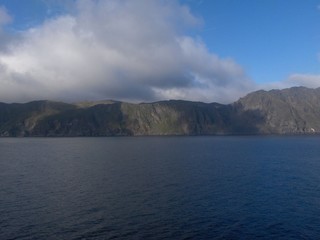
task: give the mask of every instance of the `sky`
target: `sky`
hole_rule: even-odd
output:
[[[262,89],[285,88],[295,86],[320,87],[320,0],[154,0],[0,0],[0,102],[24,102],[43,99],[68,102],[110,99],[133,102],[148,102],[171,99],[211,102],[230,103],[252,91]]]

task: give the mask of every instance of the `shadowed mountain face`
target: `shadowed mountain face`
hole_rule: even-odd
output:
[[[39,101],[22,104],[10,104],[0,103],[0,136],[115,136],[148,135],[215,135],[238,134],[277,134],[312,133],[320,131],[320,90],[299,87],[284,90],[260,91],[252,93],[232,104],[226,105],[215,103],[208,104],[199,102],[179,101],[164,101],[152,103],[131,104],[113,101],[105,101],[70,104],[46,101]]]
[[[320,132],[320,88],[314,89],[310,89],[303,87],[295,87],[290,89],[265,91],[259,91],[251,93],[234,104],[235,107],[244,111],[257,111],[264,120],[259,124],[257,126],[259,133],[290,134],[301,133],[311,133]]]

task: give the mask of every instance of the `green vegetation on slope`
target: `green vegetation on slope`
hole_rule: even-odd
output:
[[[215,135],[238,134],[272,134],[315,133],[320,132],[320,90],[300,87],[291,89],[253,92],[233,104],[226,105],[215,103],[206,103],[174,100],[151,103],[132,104],[113,101],[86,102],[73,104],[45,101],[37,101],[24,104],[10,104],[0,103],[0,136],[113,136],[166,135]]]

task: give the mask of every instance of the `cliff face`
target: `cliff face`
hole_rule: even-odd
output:
[[[245,110],[258,111],[263,119],[263,121],[257,126],[260,133],[273,133],[278,134],[301,133],[311,133],[320,132],[320,88],[316,89],[310,89],[302,87],[295,87],[290,89],[278,90],[272,90],[268,92],[264,91],[259,91],[249,94],[234,104],[236,107]]]
[[[0,103],[0,136],[120,136],[143,135],[214,135],[237,134],[272,134],[309,133],[320,132],[320,89],[292,88],[283,90],[259,91],[252,93],[232,104],[226,105],[215,103],[208,104],[199,102],[179,101],[165,101],[150,103],[133,104],[111,101],[90,102],[73,104],[45,101],[39,101],[22,104],[10,104]]]
[[[223,105],[215,103],[207,104],[198,102],[176,101],[167,101],[152,103],[133,104],[117,102],[107,103],[74,105],[68,104],[44,101],[40,101],[24,104],[0,104],[0,136],[119,136],[142,135],[201,135],[224,134],[250,134],[258,132],[254,124],[248,124],[252,122],[250,114],[244,114],[243,111],[239,111],[231,105]]]
[[[33,135],[33,130],[42,119],[46,119],[47,117],[61,113],[75,108],[75,106],[68,104],[55,102],[45,101],[36,101],[23,104],[10,104],[0,103],[0,136],[29,136]]]
[[[159,102],[151,104],[141,104],[137,105],[127,104],[122,104],[121,108],[125,117],[127,128],[130,129],[133,135],[163,135],[208,134],[215,131],[218,127],[221,130],[225,128],[221,117],[214,106],[209,109],[207,105],[199,103],[176,101],[171,101],[167,102]]]
[[[199,102],[177,101],[164,101],[148,104],[142,104],[136,105],[124,103],[121,107],[127,129],[130,129],[132,135],[201,135],[224,134],[237,134],[252,133],[256,132],[255,126],[248,124],[241,112],[239,113],[232,105],[224,105],[216,103],[207,104]]]

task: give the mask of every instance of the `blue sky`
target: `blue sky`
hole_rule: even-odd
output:
[[[145,22],[156,14],[162,15],[159,19],[167,24],[164,31],[166,36],[175,32],[171,37],[177,39],[183,52],[173,56],[166,56],[175,59],[179,62],[177,69],[172,69],[172,73],[176,78],[170,82],[140,82],[138,87],[132,79],[125,80],[122,86],[118,84],[109,85],[104,93],[94,94],[95,89],[99,89],[98,85],[88,87],[90,92],[85,98],[115,98],[132,101],[177,98],[192,100],[215,101],[231,101],[245,93],[259,88],[278,87],[290,87],[296,85],[305,85],[309,87],[320,87],[320,30],[319,26],[320,14],[320,1],[314,0],[207,0],[153,1],[155,5],[149,4],[144,11],[134,7],[125,7],[127,0],[117,2],[117,10],[120,15],[114,14],[114,18],[103,18],[92,20],[92,28],[98,27],[102,29],[104,23],[121,21],[126,25],[126,17],[119,19],[123,14],[137,18],[145,18]],[[79,28],[81,19],[88,15],[85,9],[80,10],[80,5],[89,6],[92,11],[101,11],[103,4],[115,0],[80,0],[76,1],[32,0],[25,1],[17,0],[0,0],[0,6],[4,7],[7,15],[11,16],[12,22],[3,26],[3,31],[12,38],[18,37],[26,45],[32,41],[47,41],[46,37],[36,40],[30,33],[30,29],[37,29],[44,32],[49,26],[44,24],[70,14],[74,18]],[[19,54],[28,55],[17,50],[10,55],[3,56],[2,64],[9,67],[14,56],[18,58]],[[117,72],[118,76],[126,76],[126,69],[112,69],[112,77]],[[70,92],[57,89],[58,95],[52,94],[51,98],[58,98]],[[135,4],[143,8],[146,0],[134,0]],[[192,48],[192,57],[203,65],[197,66],[188,55]],[[161,34],[162,24],[153,27],[160,30],[149,34]],[[166,46],[169,39],[165,39],[154,44]],[[160,76],[145,75],[151,78],[169,77],[170,70],[167,75]],[[27,100],[33,96],[31,91],[23,94]],[[128,89],[118,90],[125,85],[137,94],[132,94]],[[208,61],[212,61],[212,72],[209,71],[210,65],[204,66]],[[61,78],[65,77],[65,72],[54,73]],[[155,50],[149,49],[148,55],[155,55]],[[31,68],[22,73],[30,76]],[[106,35],[103,40],[109,43],[110,38]],[[39,54],[35,53],[32,59],[39,59]],[[229,97],[222,99],[226,95],[223,91],[230,92]],[[142,76],[139,68],[139,74],[134,71],[132,75]],[[140,36],[144,36],[146,32],[141,30]],[[36,49],[27,53],[32,56]],[[190,8],[188,12],[184,12],[186,7]],[[145,60],[139,56],[137,61]],[[148,62],[156,61],[158,65],[158,60],[152,59]],[[108,71],[106,79],[111,77]],[[207,78],[216,78],[213,82]],[[135,26],[128,20],[127,24]],[[144,92],[143,87],[150,90]],[[75,99],[82,97],[80,93]],[[162,8],[158,13],[156,8]],[[166,6],[167,11],[161,7]],[[168,13],[168,8],[173,13]],[[212,89],[212,95],[208,90]],[[137,30],[141,27],[136,25]],[[146,40],[141,37],[140,41]],[[66,89],[71,86],[66,85]],[[80,55],[84,57],[89,55]]]
[[[260,82],[275,81],[279,81],[284,79],[289,75],[296,72],[319,74],[320,72],[319,58],[320,46],[320,29],[319,25],[320,21],[320,1],[314,0],[240,0],[224,0],[216,1],[208,0],[198,1],[186,1],[190,6],[193,11],[204,19],[204,27],[199,33],[207,44],[210,50],[217,53],[222,56],[228,56],[233,58],[245,68],[250,76],[256,81]]]
[[[47,19],[67,12],[69,4],[68,1],[58,0],[29,0],[25,1],[17,0],[0,0],[0,5],[4,6],[8,10],[9,14],[13,17],[13,22],[10,27],[16,30],[22,30],[30,27],[35,26],[40,24]]]

